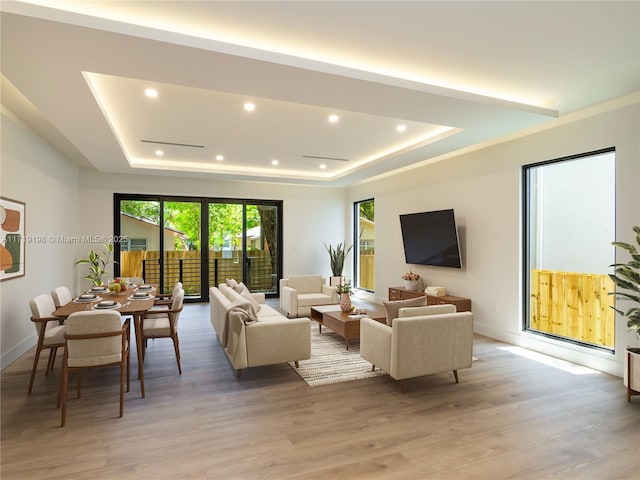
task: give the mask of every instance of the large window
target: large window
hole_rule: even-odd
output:
[[[613,284],[608,277],[615,253],[611,243],[615,237],[615,150],[609,149],[531,165],[524,167],[524,225],[525,252],[524,259],[525,311],[524,328],[530,331],[585,345],[614,350],[614,312],[610,307],[613,303]]]
[[[375,290],[375,261],[375,203],[374,199],[370,199],[354,203],[354,217],[355,221],[354,230],[354,279],[354,287],[372,292]]]

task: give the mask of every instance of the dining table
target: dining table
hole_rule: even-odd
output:
[[[138,374],[141,387],[141,395],[145,398],[143,359],[143,348],[141,330],[142,315],[154,306],[158,286],[151,284],[128,287],[125,291],[116,292],[108,290],[104,291],[90,290],[58,308],[53,312],[53,316],[65,319],[73,313],[90,310],[114,309],[124,316],[128,315],[133,316],[138,365]],[[112,306],[108,305],[104,302],[115,302]],[[147,293],[143,298],[142,293]]]

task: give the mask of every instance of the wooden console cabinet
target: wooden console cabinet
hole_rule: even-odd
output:
[[[424,296],[426,296],[426,305],[452,304],[455,305],[458,312],[471,311],[471,300],[466,298],[449,295],[441,296],[439,297],[431,295],[426,295],[424,291],[410,291],[403,287],[389,287],[389,300],[402,300]]]

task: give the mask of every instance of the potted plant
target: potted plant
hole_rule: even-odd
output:
[[[90,249],[87,258],[76,261],[76,265],[83,264],[89,264],[89,273],[85,278],[92,281],[94,286],[100,286],[104,285],[102,278],[107,275],[106,266],[111,263],[116,263],[110,259],[114,248],[112,243],[106,243],[102,245],[102,249],[98,250]]]
[[[615,296],[632,302],[632,306],[625,311],[614,307],[615,311],[627,319],[627,326],[630,331],[635,331],[640,340],[640,253],[636,245],[616,241],[611,244],[630,253],[631,259],[626,263],[618,263],[611,265],[614,269],[614,273],[609,275],[615,285],[625,291],[610,292]],[[640,395],[640,347],[626,347],[624,383],[627,388],[627,398],[629,402],[632,395]],[[640,246],[640,227],[634,226],[635,239],[638,246]]]
[[[333,246],[325,244],[324,245],[328,252],[330,257],[330,267],[333,275],[330,281],[330,285],[339,285],[343,283],[344,279],[342,275],[343,271],[344,263],[346,256],[352,250],[353,244],[346,249],[346,245],[342,243],[338,243],[335,248]]]
[[[340,285],[337,285],[336,290],[340,297],[340,307],[343,312],[348,312],[353,309],[350,297],[353,292],[351,282],[352,281],[348,280]]]
[[[413,273],[410,269],[410,271],[406,273],[401,277],[404,281],[405,287],[408,290],[415,291],[424,289],[424,283],[420,275],[416,273]]]

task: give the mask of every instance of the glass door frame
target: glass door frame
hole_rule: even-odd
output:
[[[242,218],[243,238],[242,242],[243,264],[243,277],[248,274],[247,256],[246,225],[246,209],[248,205],[263,205],[277,207],[277,229],[276,234],[278,249],[276,259],[276,267],[277,275],[275,292],[264,294],[269,298],[279,296],[279,281],[282,277],[283,267],[283,201],[279,200],[241,199],[236,198],[198,197],[171,195],[137,194],[114,193],[113,210],[113,229],[115,238],[121,238],[120,210],[122,201],[156,201],[160,203],[159,227],[161,233],[164,222],[164,202],[179,202],[200,203],[200,226],[201,232],[200,261],[200,278],[201,292],[200,297],[188,298],[184,302],[209,302],[209,248],[209,220],[208,209],[210,203],[230,203],[243,205]],[[121,253],[121,245],[115,242],[113,255],[115,260],[119,261]],[[164,255],[160,255],[160,278],[164,279]],[[165,252],[164,235],[160,234],[159,247],[160,252]],[[120,276],[120,263],[114,263],[114,276]]]

